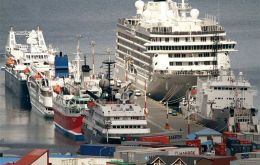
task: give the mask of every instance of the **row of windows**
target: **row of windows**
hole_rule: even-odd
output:
[[[153,62],[148,58],[136,53],[131,50],[125,48],[119,45],[117,47],[118,51],[119,50],[136,58],[141,60],[142,61],[149,63]],[[134,65],[135,64],[139,65],[137,64],[138,62],[138,61],[134,61]],[[123,57],[124,60],[124,55],[122,55]],[[119,56],[121,57],[120,54]]]
[[[235,88],[237,87],[214,87],[214,90],[236,90],[234,89],[241,90],[247,90],[247,88],[245,87]]]
[[[172,66],[181,66],[190,65],[188,66],[195,65],[217,65],[217,61],[214,61],[210,62],[212,61],[207,61],[199,62],[195,61],[197,62],[169,62],[169,65]]]
[[[207,53],[192,54],[182,54],[178,53],[174,54],[168,54],[169,59],[170,58],[174,58],[172,57],[177,58],[183,57],[181,58],[190,57],[211,57],[209,56],[214,57],[215,55],[215,53],[211,53],[205,52]]]
[[[207,42],[205,41],[209,40],[212,42],[217,41],[221,38],[217,37],[212,37],[206,38],[208,37],[202,37],[198,38],[197,36],[197,38],[193,37],[185,37],[185,42],[195,42],[197,39],[197,41],[200,40],[202,42]],[[162,42],[162,41],[169,42],[170,40],[170,38],[164,38],[164,41],[163,38],[159,37],[154,37],[156,38],[152,38],[151,41]],[[180,42],[180,38],[176,38],[176,37],[171,40],[174,42]],[[224,38],[222,38],[220,39],[224,40]]]
[[[130,119],[135,120],[143,120],[146,118],[139,116],[141,117],[135,116],[133,117],[114,117],[114,120],[121,120],[119,119],[126,120]],[[108,120],[108,119],[107,118],[107,120]]]
[[[26,55],[26,58],[29,59],[44,59],[48,58],[48,55]]]
[[[225,98],[221,97],[217,97],[214,99],[219,100],[223,100]],[[235,98],[226,98],[226,100],[235,100]],[[239,100],[245,100],[245,98],[236,98]]]
[[[132,129],[130,128],[146,128],[144,126],[136,125],[113,125],[112,128],[118,128],[116,129],[122,128],[123,129],[128,128]]]
[[[141,45],[144,45],[145,41],[144,43],[143,41],[132,37],[123,33],[119,32],[118,31],[118,36],[122,37],[123,38],[127,39],[134,42],[135,43],[137,43]]]
[[[148,50],[210,50],[208,49],[212,50],[213,48],[216,49],[214,48],[221,49],[233,49],[235,46],[235,44],[222,44],[220,45],[202,45],[186,46],[148,46]]]

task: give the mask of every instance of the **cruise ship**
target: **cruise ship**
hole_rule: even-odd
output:
[[[137,88],[143,90],[147,89],[147,94],[153,98],[165,102],[174,99],[179,99],[183,97],[186,91],[190,86],[195,85],[198,76],[209,76],[218,74],[219,69],[230,69],[230,53],[235,51],[236,42],[231,40],[226,37],[226,33],[223,27],[218,24],[216,17],[208,15],[204,17],[200,17],[200,13],[198,9],[192,8],[190,4],[183,0],[179,3],[172,0],[157,0],[144,2],[140,0],[135,1],[136,15],[128,18],[120,18],[117,24],[116,71],[119,79],[130,80],[135,83]]]
[[[258,115],[258,111],[254,105],[254,97],[256,96],[257,92],[251,85],[249,81],[248,82],[240,71],[239,76],[235,76],[232,72],[227,71],[219,73],[221,74],[217,77],[211,78],[203,78],[205,79],[198,78],[197,86],[192,88],[188,90],[186,98],[184,98],[180,104],[181,110],[184,116],[195,120],[207,127],[213,128],[218,131],[243,132],[251,132],[260,133],[260,128],[257,113]]]
[[[9,32],[8,39],[6,47],[6,54],[5,77],[5,85],[9,92],[13,93],[15,97],[19,98],[19,103],[18,103],[21,108],[30,109],[31,107],[29,95],[27,86],[26,82],[28,75],[28,69],[27,67],[31,64],[35,62],[43,62],[47,61],[53,64],[54,60],[54,55],[55,49],[46,46],[43,34],[39,27],[35,30],[27,31],[14,31],[12,26]]]

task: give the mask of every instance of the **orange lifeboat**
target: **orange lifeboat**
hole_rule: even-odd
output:
[[[15,60],[11,58],[8,58],[6,62],[7,65],[14,65],[15,64]]]
[[[61,92],[61,87],[58,85],[57,84],[54,88],[54,92],[58,94],[62,93]]]
[[[26,68],[23,70],[24,74],[28,75],[30,72],[29,68]]]
[[[35,75],[34,78],[36,80],[38,80],[42,78],[42,77],[39,73]]]

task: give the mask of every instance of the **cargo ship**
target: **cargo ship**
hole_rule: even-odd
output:
[[[180,4],[172,0],[156,0],[143,2],[142,0],[135,1],[136,15],[128,18],[119,18],[117,25],[116,71],[117,75],[121,80],[132,80],[140,90],[145,90],[147,85],[147,94],[154,99],[164,102],[175,99],[181,99],[185,94],[186,90],[191,86],[196,85],[197,77],[209,76],[218,74],[219,69],[230,69],[230,53],[235,51],[236,42],[231,40],[226,37],[226,33],[223,27],[219,24],[215,16],[206,15],[205,18],[199,17],[200,13],[198,9],[192,8],[190,4],[184,0]]]
[[[54,55],[55,49],[46,46],[43,34],[39,27],[35,30],[29,31],[14,31],[12,26],[9,32],[8,39],[6,47],[6,54],[5,77],[5,85],[9,92],[13,93],[16,98],[18,98],[18,105],[22,108],[27,109],[31,109],[30,99],[26,82],[28,74],[26,70],[29,65],[35,62],[41,62],[48,61],[53,64],[54,60]],[[17,43],[17,41],[24,41],[20,38],[25,38],[26,43]]]
[[[221,132],[225,131],[236,132],[243,132],[260,133],[260,127],[257,113],[259,112],[255,107],[253,101],[255,96],[257,92],[251,85],[249,81],[245,79],[241,71],[237,77],[230,71],[224,71],[217,77],[201,79],[202,78],[198,79],[196,88],[195,86],[187,91],[187,95],[180,104],[181,110],[184,116],[195,120],[207,127],[212,128],[216,130]]]
[[[149,134],[150,130],[147,125],[147,121],[145,117],[144,110],[136,102],[133,91],[127,89],[131,84],[127,85],[124,89],[119,90],[115,88],[112,89],[110,82],[112,76],[110,74],[112,71],[112,65],[114,65],[114,61],[109,60],[104,62],[103,62],[108,70],[106,79],[100,80],[100,85],[102,89],[102,93],[100,98],[96,98],[94,102],[89,102],[88,105],[89,110],[88,110],[86,115],[87,119],[84,125],[85,125],[84,129],[86,132],[86,140],[91,143],[121,143],[121,136],[128,135]]]

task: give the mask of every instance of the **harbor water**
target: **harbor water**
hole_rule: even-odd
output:
[[[84,36],[81,40],[81,53],[87,56],[87,63],[91,65],[92,59],[91,53],[90,41],[96,41],[96,48],[95,64],[96,68],[100,68],[102,61],[108,57],[106,51],[108,47],[115,53],[116,25],[117,19],[122,17],[135,15],[134,0],[46,0],[42,1],[28,0],[0,0],[0,65],[4,66],[5,60],[3,55],[8,33],[10,26],[14,26],[14,30],[30,30],[35,29],[38,24],[42,30],[45,37],[46,43],[58,48],[70,57],[74,57],[76,50],[76,35],[81,34]],[[260,57],[260,0],[238,0],[234,1],[218,0],[189,0],[193,7],[199,9],[202,17],[206,13],[217,16],[220,23],[225,29],[229,38],[238,42],[237,48],[238,51],[231,54],[231,63],[232,67],[236,73],[243,72],[246,77],[257,90],[260,91],[260,64],[259,66]],[[5,144],[7,147],[24,146],[20,148],[33,147],[48,147],[58,152],[67,151],[77,151],[77,144],[61,136],[54,131],[54,125],[52,121],[43,119],[38,112],[19,109],[16,105],[16,100],[5,88],[4,71],[0,71],[0,144]],[[256,96],[255,107],[260,108],[260,96]],[[22,149],[16,153],[24,154]],[[0,151],[4,148],[0,148]]]

